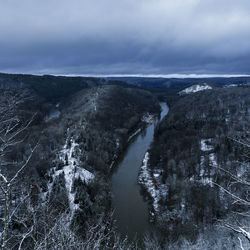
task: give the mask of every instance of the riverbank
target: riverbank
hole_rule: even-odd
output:
[[[161,110],[160,118],[147,126],[135,138],[129,145],[123,156],[120,160],[112,176],[112,191],[113,195],[112,199],[112,203],[114,210],[114,219],[115,219],[117,228],[120,233],[132,238],[137,235],[141,235],[152,229],[148,219],[149,214],[148,205],[141,193],[140,187],[138,184],[138,174],[143,158],[153,139],[155,126],[158,124],[159,120],[167,114],[168,108],[165,103],[161,103]]]

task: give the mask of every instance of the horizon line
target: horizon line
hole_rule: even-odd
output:
[[[58,76],[62,76],[75,77],[80,76],[85,77],[89,77],[108,78],[123,78],[127,77],[127,78],[131,77],[131,78],[135,77],[136,78],[167,78],[165,79],[178,78],[182,79],[189,78],[227,78],[246,77],[250,77],[250,75],[244,74],[58,74]]]
[[[8,72],[0,72],[0,73],[7,74],[13,74],[32,75],[43,76],[48,75],[55,76],[76,77],[85,77],[106,78],[127,78],[131,77],[131,78],[135,77],[136,78],[164,78],[168,79],[175,78],[183,79],[188,78],[198,78],[196,79],[203,78],[229,78],[246,77],[250,77],[250,74],[198,74],[195,73],[191,74],[180,74],[176,73],[172,74],[69,74],[65,73],[63,74],[40,72],[41,73],[36,72],[32,73]]]

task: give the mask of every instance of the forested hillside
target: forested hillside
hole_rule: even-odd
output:
[[[239,245],[238,235],[240,235],[243,246],[247,246],[247,232],[249,204],[249,147],[250,101],[250,90],[248,86],[206,89],[198,92],[178,95],[177,90],[171,92],[151,89],[148,91],[119,82],[92,78],[72,78],[48,76],[0,75],[0,174],[1,194],[0,213],[1,245],[3,249],[137,249],[236,249]],[[133,137],[139,133],[160,112],[159,100],[170,100],[170,113],[156,126],[152,145],[144,157],[138,179],[144,198],[148,199],[151,225],[154,225],[154,234],[130,241],[119,235],[112,214],[111,178],[114,168]]]
[[[155,132],[155,139],[148,153],[145,157],[142,169],[139,177],[139,181],[149,198],[151,204],[151,218],[162,231],[163,235],[174,238],[178,236],[185,236],[194,241],[200,232],[221,220],[225,220],[231,216],[233,212],[242,213],[250,208],[232,200],[232,196],[226,192],[228,190],[244,200],[248,200],[248,190],[246,185],[242,185],[232,177],[248,181],[249,177],[249,170],[246,163],[249,159],[241,142],[249,141],[250,121],[250,87],[237,87],[204,91],[191,94],[180,98],[178,102],[173,106],[168,115],[160,124]],[[222,234],[206,241],[222,242]],[[236,218],[240,221],[247,218]],[[232,239],[231,244],[232,250],[234,244]],[[213,245],[216,249],[220,245]]]
[[[160,109],[158,102],[149,92],[117,86],[110,84],[84,88],[80,91],[66,92],[58,98],[57,93],[53,101],[53,88],[48,99],[43,93],[43,87],[34,83],[34,87],[26,84],[22,85],[1,85],[0,101],[1,105],[1,145],[1,180],[2,190],[1,215],[2,219],[1,230],[2,234],[1,243],[3,247],[8,249],[15,246],[20,246],[24,249],[56,249],[83,249],[87,246],[92,249],[96,246],[118,244],[110,241],[112,224],[110,214],[111,208],[110,197],[110,173],[115,162],[128,144],[128,138],[137,130],[146,124],[143,118],[149,114],[158,114]],[[110,231],[110,235],[108,236],[106,229]],[[71,85],[66,87],[72,89]]]
[[[249,84],[250,80],[250,78],[248,77],[211,77],[205,78],[207,77],[201,78],[184,78],[186,77],[180,78],[171,78],[162,76],[162,77],[146,77],[140,76],[142,77],[111,77],[108,79],[124,81],[132,85],[135,85],[144,88],[170,89],[177,90],[191,84],[196,83],[207,83],[210,85],[219,87],[220,86],[225,86],[233,84],[237,84],[235,85],[241,84],[246,85],[244,84]]]
[[[55,103],[55,102],[81,90],[86,88],[109,84],[121,85],[126,86],[125,82],[114,80],[109,80],[101,78],[87,77],[70,77],[62,76],[44,75],[40,76],[36,75],[18,74],[8,74],[0,73],[0,89],[11,89],[9,90],[18,89],[25,89],[23,88],[34,90],[39,96],[44,98],[49,101]]]

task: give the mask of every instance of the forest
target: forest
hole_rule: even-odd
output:
[[[178,92],[184,88],[182,84],[175,90],[142,88],[117,80],[90,78],[20,75],[10,75],[0,74],[0,174],[1,194],[0,211],[1,249],[235,249],[239,246],[245,247],[249,246],[249,138],[250,88],[246,86],[225,88],[221,86],[195,93],[179,96]],[[111,182],[113,170],[127,147],[133,142],[131,138],[148,125],[146,117],[157,117],[160,112],[159,100],[167,102],[170,108],[169,114],[159,123],[155,129],[153,142],[148,151],[149,159],[147,167],[156,195],[152,196],[147,187],[147,180],[141,179],[140,184],[142,196],[147,200],[149,208],[149,219],[154,228],[154,232],[132,241],[120,235],[113,217]],[[188,81],[185,86],[191,86]]]
[[[250,96],[250,87],[238,87],[203,91],[184,96],[176,102],[165,119],[160,123],[155,132],[155,139],[149,151],[149,161],[148,166],[158,194],[157,200],[159,204],[156,211],[153,205],[151,209],[153,219],[163,235],[174,239],[180,235],[184,235],[192,241],[200,237],[216,230],[217,234],[206,240],[211,249],[222,249],[222,246],[216,245],[223,241],[226,249],[235,249],[237,245],[234,240],[232,235],[225,236],[228,231],[224,229],[223,225],[237,222],[246,226],[250,224],[247,215],[249,211],[249,168],[249,140],[250,122],[249,118]],[[231,241],[227,243],[223,238],[231,236]],[[146,181],[142,185],[143,190],[147,191]],[[154,199],[148,191],[149,198],[152,204]],[[247,237],[245,244],[249,244]]]

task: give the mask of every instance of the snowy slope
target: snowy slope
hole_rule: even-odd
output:
[[[194,93],[200,91],[209,90],[207,89],[211,89],[213,88],[205,83],[202,84],[196,84],[184,89],[185,90],[180,91],[179,94],[180,95]]]
[[[83,182],[87,184],[93,180],[94,178],[94,174],[83,168],[79,166],[80,164],[79,160],[75,157],[74,156],[76,147],[78,147],[78,144],[72,139],[70,139],[70,147],[66,146],[69,144],[67,139],[65,144],[63,148],[60,153],[60,157],[61,159],[64,163],[64,167],[61,169],[57,170],[55,167],[50,170],[50,174],[53,180],[52,183],[49,184],[48,189],[48,193],[44,195],[44,199],[47,194],[49,195],[52,190],[52,187],[54,183],[56,177],[62,174],[64,175],[65,183],[65,185],[67,192],[69,204],[72,213],[73,212],[80,207],[79,206],[79,205],[74,203],[75,197],[75,192],[73,192],[73,186],[74,180],[80,178]]]

